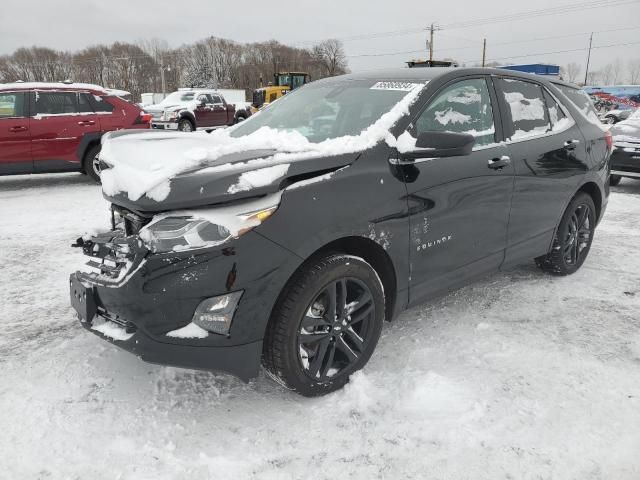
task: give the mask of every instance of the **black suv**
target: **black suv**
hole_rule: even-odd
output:
[[[294,91],[234,128],[195,136],[161,133],[116,132],[104,141],[101,157],[103,189],[112,206],[112,230],[76,242],[91,259],[92,272],[76,272],[70,276],[71,301],[84,327],[147,361],[185,367],[228,372],[246,380],[258,374],[260,362],[274,379],[305,396],[318,395],[340,388],[372,355],[384,322],[407,308],[487,274],[533,260],[550,274],[565,275],[575,272],[585,260],[607,202],[611,139],[593,115],[569,97],[583,95],[575,87],[520,73],[488,69],[423,68],[344,75],[314,82]]]

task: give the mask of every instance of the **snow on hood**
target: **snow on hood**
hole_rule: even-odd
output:
[[[126,134],[111,131],[103,137],[100,158],[111,167],[102,171],[101,178],[104,193],[109,196],[125,192],[130,200],[135,201],[144,195],[158,202],[165,200],[171,191],[171,180],[180,173],[206,167],[234,169],[234,165],[219,165],[219,159],[225,155],[254,150],[275,150],[274,154],[261,159],[260,167],[265,167],[266,163],[281,163],[310,158],[339,155],[358,152],[372,147],[383,140],[392,145],[396,140],[388,131],[402,117],[407,114],[411,105],[418,97],[425,84],[417,84],[401,101],[360,134],[329,139],[319,143],[311,143],[304,136],[297,132],[277,130],[265,127],[243,137],[231,138],[229,129],[215,131],[211,133],[171,133],[150,131]],[[280,177],[264,169],[270,183],[281,180],[286,173],[286,169],[279,169]],[[250,189],[253,183],[263,185],[263,181],[253,177],[236,190],[242,192],[246,188]]]

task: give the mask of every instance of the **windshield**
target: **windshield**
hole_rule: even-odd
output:
[[[177,91],[179,92],[174,92],[168,95],[161,103],[166,104],[176,103],[189,101],[193,100],[196,92],[185,92]]]
[[[380,82],[372,80],[340,80],[342,81],[312,83],[298,89],[274,102],[258,114],[241,123],[229,133],[234,137],[248,135],[265,126],[274,129],[298,132],[314,144],[325,140],[350,135],[357,135],[374,123],[404,97],[417,84],[402,82]]]

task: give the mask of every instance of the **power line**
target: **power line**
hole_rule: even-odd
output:
[[[578,48],[546,52],[531,53],[529,54],[513,56],[496,58],[489,59],[489,61],[510,60],[510,59],[523,58],[535,56],[577,52],[589,50],[587,46],[582,48]],[[591,49],[609,48],[623,46],[637,45],[640,44],[640,41],[636,42],[620,43],[614,44],[594,46]],[[466,60],[460,63],[469,63],[475,60]]]
[[[558,35],[528,39],[496,43],[489,43],[489,46],[500,46],[525,43],[555,39],[576,37],[593,33],[602,33],[633,30],[639,30],[640,26],[634,26],[632,27],[624,27],[612,29],[608,29],[596,31],[597,30],[564,35]],[[345,55],[349,58],[368,57],[375,57],[401,55],[407,54],[420,53],[424,52],[424,48],[420,50],[413,50],[367,54],[361,54]],[[447,51],[478,49],[477,45],[473,46],[454,47],[438,49],[439,52]]]
[[[574,3],[543,9],[524,11],[511,14],[472,20],[455,22],[448,24],[442,24],[440,28],[447,29],[453,29],[468,28],[481,25],[526,19],[533,17],[537,17],[572,12],[606,7],[621,6],[640,2],[640,0],[593,0],[589,1]],[[344,43],[355,40],[373,39],[421,33],[426,32],[429,28],[421,27],[416,27],[407,29],[356,35],[336,38]],[[304,40],[306,41],[295,42],[296,45],[313,44],[322,40]]]

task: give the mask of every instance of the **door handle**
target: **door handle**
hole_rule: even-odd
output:
[[[500,170],[505,167],[509,165],[511,162],[510,156],[504,155],[503,156],[491,159],[488,162],[488,168],[496,170]]]
[[[572,139],[565,141],[564,146],[565,149],[570,150],[575,150],[575,149],[579,143],[579,140],[575,139]]]
[[[25,126],[15,126],[9,128],[9,132],[10,132],[14,133],[27,131],[29,129]]]
[[[87,120],[85,121],[80,121],[79,120],[78,125],[83,126],[88,126],[95,125],[95,121],[91,120]]]

